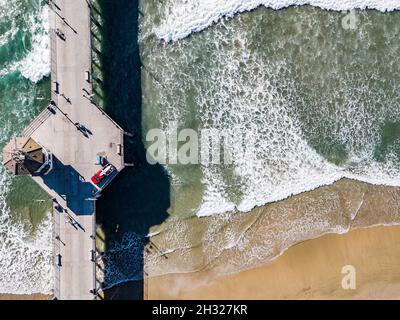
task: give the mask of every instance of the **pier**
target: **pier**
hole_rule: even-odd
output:
[[[50,10],[51,66],[51,101],[48,107],[40,113],[22,133],[19,138],[9,143],[3,151],[4,157],[8,161],[5,165],[11,170],[30,175],[38,185],[46,191],[53,200],[54,278],[54,298],[65,300],[79,300],[96,299],[99,288],[96,279],[96,202],[102,191],[124,167],[124,132],[93,100],[90,2],[86,0],[54,0],[49,2]],[[98,184],[91,183],[92,176],[103,168],[97,161],[100,158],[115,169]],[[35,156],[38,160],[36,166],[31,165]],[[31,153],[29,148],[34,149]]]

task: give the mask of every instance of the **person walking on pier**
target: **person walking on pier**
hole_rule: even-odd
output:
[[[71,224],[71,226],[73,226],[77,231],[78,229],[77,225],[78,223],[70,217],[68,215],[66,222],[67,223]]]
[[[65,246],[66,246],[66,245],[61,239],[58,235],[54,238],[60,242]]]
[[[57,28],[57,30],[55,32],[59,38],[63,40],[64,41],[66,41],[66,37],[64,33]]]
[[[61,8],[56,4],[54,0],[49,0],[49,4],[51,8],[52,4],[57,10],[61,11]]]
[[[61,96],[65,99],[67,103],[72,104],[71,100],[69,99],[71,98],[66,97],[64,93],[63,93],[59,96]]]

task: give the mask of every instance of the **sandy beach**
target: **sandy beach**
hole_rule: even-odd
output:
[[[152,237],[145,265],[149,275],[145,287],[145,299],[275,299],[400,298],[400,227],[396,226],[399,222],[400,188],[373,185],[353,180],[343,179],[331,185],[318,188],[312,191],[293,196],[288,199],[256,208],[250,212],[224,216],[186,219],[183,226],[168,222],[153,231],[161,231]],[[343,290],[341,286],[341,268],[346,265],[354,265],[357,275],[357,290]],[[177,250],[167,250],[172,241],[177,241]],[[178,246],[189,233],[191,238],[184,245]],[[150,247],[154,243],[157,251]],[[179,233],[180,227],[186,233]],[[213,226],[222,226],[216,230]],[[166,255],[159,254],[166,251]]]
[[[212,271],[207,271],[184,274],[174,274],[146,279],[145,298],[150,299],[400,299],[400,248],[398,244],[400,240],[400,226],[357,229],[341,235],[331,234],[316,239],[305,241],[290,248],[281,256],[265,266],[208,281],[213,278]],[[356,289],[344,290],[341,285],[343,275],[341,271],[344,265],[354,265],[356,272]]]
[[[27,295],[5,294],[0,294],[0,300],[50,300],[52,299],[52,295],[47,295],[38,293],[36,294]]]

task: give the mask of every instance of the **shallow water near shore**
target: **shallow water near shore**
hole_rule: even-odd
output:
[[[397,92],[400,81],[398,63],[400,48],[397,39],[400,17],[398,12],[384,14],[375,10],[354,12],[354,30],[342,25],[347,13],[325,11],[311,7],[293,7],[280,11],[263,8],[223,21],[204,31],[166,46],[153,35],[154,21],[163,11],[157,7],[154,14],[145,15],[142,30],[142,59],[145,70],[143,82],[145,129],[154,128],[168,129],[171,123],[178,122],[178,128],[232,130],[244,135],[249,131],[253,133],[246,143],[255,149],[232,165],[168,165],[167,169],[173,177],[172,191],[177,206],[188,199],[197,200],[177,214],[187,214],[188,209],[200,216],[236,210],[243,211],[330,183],[343,177],[352,178],[376,184],[399,186],[400,138],[399,134],[400,100]],[[203,193],[201,197],[192,197],[193,190]],[[231,152],[236,153],[236,145],[230,145]]]

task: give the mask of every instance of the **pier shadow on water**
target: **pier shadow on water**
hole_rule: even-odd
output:
[[[167,217],[167,210],[170,205],[170,184],[168,176],[163,168],[159,165],[149,165],[146,160],[145,148],[142,142],[141,122],[142,118],[141,67],[138,40],[138,24],[139,0],[99,0],[96,5],[101,13],[102,17],[102,24],[101,31],[103,40],[100,58],[103,73],[102,86],[105,111],[127,132],[134,134],[134,137],[125,137],[125,162],[134,163],[134,167],[126,167],[114,180],[102,194],[97,203],[97,216],[96,221],[102,230],[106,249],[104,254],[105,270],[104,284],[106,288],[111,285],[111,289],[105,290],[105,299],[144,299],[143,280],[144,267],[143,254],[148,240],[147,235],[151,226],[161,224]],[[137,278],[138,280],[126,282],[124,281]],[[113,286],[121,281],[126,283]]]

